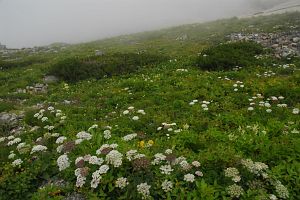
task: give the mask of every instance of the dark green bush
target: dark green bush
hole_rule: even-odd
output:
[[[229,70],[236,66],[245,67],[257,64],[260,62],[253,56],[264,53],[264,49],[261,45],[251,42],[238,42],[232,43],[222,44],[208,48],[209,49],[204,50],[197,60],[196,63],[197,66],[204,70],[211,70],[209,71],[218,70]]]
[[[153,64],[157,64],[164,61],[168,60],[168,58],[160,55],[141,54],[127,53],[116,53],[118,54],[113,54],[101,56],[77,57],[71,57],[64,59],[58,61],[58,62],[51,66],[49,74],[55,75],[64,80],[70,82],[78,82],[76,81],[92,78],[100,79],[106,76],[110,77],[116,75],[124,74],[129,73],[136,71],[139,67]]]

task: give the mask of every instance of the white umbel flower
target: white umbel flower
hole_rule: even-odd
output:
[[[166,192],[167,192],[171,191],[173,187],[173,183],[170,181],[166,180],[161,184],[163,185],[161,185],[163,190]]]
[[[161,173],[163,174],[170,175],[173,170],[171,167],[171,165],[164,165],[160,167]]]
[[[135,133],[131,134],[129,134],[123,137],[122,139],[125,141],[130,141],[136,137],[137,137],[137,134]]]
[[[45,151],[48,149],[46,146],[41,145],[37,145],[33,147],[31,151],[31,155],[32,154],[36,152],[40,152]]]
[[[92,138],[92,135],[87,132],[83,131],[82,131],[78,133],[77,134],[76,136],[78,139],[89,140]]]
[[[59,168],[59,171],[62,171],[69,167],[70,165],[69,159],[67,155],[65,154],[63,155],[61,155],[57,160],[57,164]]]
[[[109,152],[106,156],[106,161],[108,164],[112,164],[115,167],[120,167],[122,164],[122,160],[123,154],[122,154],[116,150],[113,150]]]
[[[12,164],[13,167],[19,166],[24,162],[20,159],[17,159],[13,161]]]
[[[121,177],[117,179],[115,183],[117,185],[115,186],[121,189],[125,188],[129,183],[128,184],[127,178]]]
[[[200,167],[201,166],[200,162],[196,161],[193,161],[192,164],[194,167]]]
[[[89,159],[89,163],[95,165],[100,165],[105,161],[101,158],[98,158],[97,156],[91,156]]]
[[[138,185],[137,184],[137,189],[138,193],[142,195],[143,199],[144,199],[150,196],[150,190],[151,186],[146,183],[142,183]]]
[[[139,117],[138,116],[134,116],[132,119],[135,121],[139,120]]]
[[[67,138],[64,136],[60,136],[62,137],[57,138],[56,143],[57,144],[62,144]]]
[[[184,175],[184,180],[187,182],[194,182],[195,180],[195,176],[192,174],[188,174]]]
[[[111,137],[111,131],[110,130],[106,130],[102,133],[104,134],[104,138],[106,139],[110,139]]]

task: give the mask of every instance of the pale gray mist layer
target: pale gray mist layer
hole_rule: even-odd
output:
[[[226,17],[238,16],[248,14],[262,8],[267,8],[276,2],[285,0],[0,0],[0,43],[6,44],[9,48],[18,48],[45,45],[56,42],[76,43],[94,40],[112,36],[162,28],[187,23],[201,22]]]

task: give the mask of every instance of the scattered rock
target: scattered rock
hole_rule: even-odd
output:
[[[37,93],[47,93],[48,85],[46,84],[38,83],[33,86],[27,86],[26,89],[28,91],[32,93],[32,92]]]
[[[13,113],[8,113],[2,112],[4,113],[0,113],[0,125],[9,125],[11,127],[16,127],[18,125],[18,121],[19,119],[17,115]]]
[[[72,193],[68,196],[64,199],[66,200],[85,200],[86,198],[81,194],[75,192],[73,193]]]
[[[51,83],[55,83],[59,81],[59,80],[56,76],[50,75],[46,76],[45,76],[43,80],[45,81],[43,82],[47,84]]]
[[[257,33],[253,34],[237,33],[232,33],[229,37],[231,41],[253,41],[260,44],[265,47],[273,48],[275,53],[275,56],[279,58],[292,56],[296,55],[300,55],[300,31],[289,31],[291,32],[271,33]]]
[[[106,54],[104,52],[99,50],[95,50],[95,55],[98,56],[102,56]]]

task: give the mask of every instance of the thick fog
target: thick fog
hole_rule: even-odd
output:
[[[6,44],[9,48],[16,48],[37,46],[50,44],[56,42],[76,43],[94,40],[117,35],[157,29],[187,23],[201,22],[226,17],[238,16],[248,14],[262,8],[266,8],[281,0],[0,0],[0,43]]]

